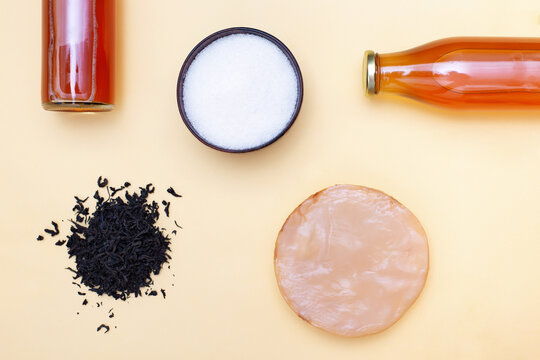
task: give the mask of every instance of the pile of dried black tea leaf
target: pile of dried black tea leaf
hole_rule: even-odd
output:
[[[80,281],[76,286],[84,285],[87,289],[100,295],[104,294],[123,301],[132,296],[137,297],[143,295],[156,296],[158,292],[151,288],[154,283],[151,276],[159,274],[163,266],[171,259],[170,250],[170,237],[165,228],[160,228],[157,224],[161,212],[158,202],[149,199],[155,188],[151,183],[130,193],[131,184],[127,182],[116,188],[109,185],[107,179],[100,177],[98,181],[99,189],[94,193],[92,201],[88,201],[90,197],[83,198],[75,196],[76,203],[73,209],[75,215],[71,221],[71,228],[66,240],[59,240],[56,245],[61,246],[66,244],[70,258],[75,258],[75,269],[68,267],[74,274],[73,279]],[[52,222],[54,230],[45,229],[45,233],[56,237],[59,233],[57,222]],[[165,215],[169,216],[170,202],[163,200]],[[167,192],[174,197],[181,197],[170,187]],[[38,241],[44,240],[43,235],[38,235]],[[95,203],[91,212],[89,202]],[[87,295],[78,289],[79,296]],[[165,299],[165,290],[161,289],[161,293]],[[83,305],[88,303],[85,298]],[[177,234],[175,229],[171,234]]]

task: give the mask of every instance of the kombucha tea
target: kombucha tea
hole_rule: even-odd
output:
[[[114,109],[115,47],[115,34],[116,0],[42,0],[42,105],[46,110],[67,111],[107,111]]]
[[[540,38],[515,38],[459,37],[439,40],[406,51],[384,54],[378,54],[371,51],[366,52],[364,62],[364,85],[368,94],[387,93],[401,95],[428,103],[453,108],[499,108],[540,107]]]

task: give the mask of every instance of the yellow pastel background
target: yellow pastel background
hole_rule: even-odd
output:
[[[40,107],[41,1],[2,1],[0,13],[0,188],[2,192],[0,210],[0,358],[5,359],[364,359],[540,359],[540,112],[466,112],[450,111],[389,97],[364,98],[361,83],[361,65],[364,49],[386,52],[401,50],[443,37],[461,35],[540,36],[540,6],[537,1],[480,0],[424,1],[234,0],[224,1],[118,0],[118,108],[110,113],[93,115],[48,113]],[[429,235],[431,267],[426,287],[415,304],[396,325],[381,334],[357,339],[339,338],[314,328],[296,317],[280,296],[273,274],[273,253],[275,237],[288,214],[310,194],[336,183],[353,183],[377,188],[397,198],[417,215]],[[298,121],[283,138],[268,148],[248,154],[224,154],[203,146],[187,131],[178,114],[175,95],[177,75],[185,57],[196,43],[212,32],[231,26],[247,26],[262,29],[280,38],[295,55],[304,75],[305,97]],[[69,218],[74,195],[91,192],[99,175],[106,175],[112,182],[153,183],[161,190],[172,184],[185,197],[173,203],[172,214],[185,227],[174,240],[172,265],[157,279],[167,288],[167,297],[135,299],[124,305],[102,300],[117,313],[112,322],[94,303],[84,308],[71,282],[66,251],[47,240],[39,244],[34,238],[53,220]],[[109,322],[118,327],[106,335],[96,333],[97,324]]]

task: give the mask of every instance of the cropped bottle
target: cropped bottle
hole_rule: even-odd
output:
[[[42,0],[42,105],[45,110],[66,111],[107,111],[114,109],[115,62],[116,0]]]
[[[457,37],[439,40],[406,51],[386,54],[379,54],[366,50],[364,61],[364,84],[367,94],[389,93],[405,96],[428,103],[454,108],[493,108],[540,107],[540,38]]]

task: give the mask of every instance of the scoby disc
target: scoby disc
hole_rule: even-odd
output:
[[[391,197],[379,191],[361,186],[338,185],[326,189],[308,198],[287,219],[277,239],[275,253],[275,271],[280,290],[287,303],[300,317],[315,326],[335,334],[354,337],[376,333],[386,329],[396,322],[413,303],[423,289],[428,270],[428,246],[426,234],[418,220],[407,208]]]

